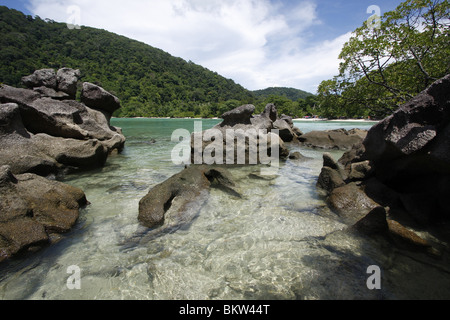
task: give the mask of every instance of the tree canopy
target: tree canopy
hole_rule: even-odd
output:
[[[428,87],[434,81],[450,73],[450,36],[449,32],[450,20],[450,9],[448,0],[407,0],[401,4],[393,11],[385,13],[380,19],[380,23],[374,26],[373,21],[366,21],[363,26],[355,30],[352,37],[344,46],[339,57],[343,61],[340,66],[339,74],[332,79],[323,81],[319,87],[318,92],[321,112],[331,115],[342,114],[357,116],[368,116],[383,117],[389,114],[401,105]]]
[[[80,69],[82,75],[81,80],[97,84],[114,94],[121,100],[122,108],[114,114],[119,117],[217,117],[230,110],[243,104],[251,103],[256,105],[258,110],[262,110],[267,103],[277,100],[281,111],[294,117],[302,116],[307,112],[304,100],[298,101],[297,97],[285,98],[281,97],[285,91],[277,90],[265,95],[259,95],[244,88],[235,82],[192,62],[175,57],[161,50],[148,45],[107,31],[83,26],[79,29],[68,28],[67,24],[25,15],[20,12],[0,5],[0,66],[0,82],[17,87],[22,86],[21,78],[32,73],[37,69],[48,68],[58,69],[64,67]],[[302,90],[290,89],[290,94],[304,94]]]
[[[205,105],[219,103],[233,99],[247,103],[254,99],[253,94],[233,81],[194,63],[173,56],[161,50],[140,42],[102,30],[86,27],[79,29],[69,29],[66,24],[24,15],[18,11],[0,7],[0,47],[0,81],[13,86],[21,86],[21,77],[33,73],[35,69],[69,67],[82,70],[82,81],[97,83],[120,98],[123,106],[117,116],[162,116],[189,115],[197,109],[205,108]],[[204,112],[215,115],[212,109]]]
[[[300,99],[305,99],[310,96],[313,96],[313,94],[305,91],[293,88],[281,87],[270,87],[265,89],[253,91],[253,92],[257,98],[258,97],[266,98],[273,95],[276,96],[280,96],[285,97],[293,101],[296,101]]]

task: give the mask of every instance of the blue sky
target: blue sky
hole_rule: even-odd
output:
[[[339,64],[338,56],[343,45],[349,38],[352,32],[372,15],[366,11],[372,5],[377,5],[382,13],[395,9],[402,1],[398,0],[129,0],[125,1],[113,0],[0,0],[0,4],[31,14],[61,22],[76,22],[82,25],[105,29],[152,45],[183,59],[192,61],[233,80],[251,90],[255,90],[273,86],[287,86],[314,92],[321,81],[332,77],[337,73]]]

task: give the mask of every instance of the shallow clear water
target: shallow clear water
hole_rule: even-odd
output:
[[[396,254],[392,249],[346,231],[347,226],[327,207],[314,188],[322,165],[322,151],[296,148],[304,155],[311,158],[305,161],[288,161],[282,165],[277,176],[270,179],[254,179],[250,174],[259,172],[256,166],[230,169],[243,198],[239,199],[217,189],[211,189],[209,197],[194,220],[177,231],[123,250],[125,244],[143,229],[137,221],[139,200],[154,186],[183,169],[171,163],[170,155],[175,143],[171,142],[171,134],[175,129],[184,128],[193,131],[193,120],[141,119],[113,119],[113,125],[121,127],[128,140],[123,154],[112,156],[103,169],[67,177],[65,182],[83,189],[92,205],[82,210],[78,225],[58,243],[26,258],[15,259],[0,270],[0,299],[294,299],[345,299],[420,298],[449,297],[450,279],[448,272],[414,257]],[[304,131],[359,127],[368,129],[371,124],[324,122],[295,122]],[[382,268],[382,290],[368,290],[366,283],[368,278],[367,269],[372,264]],[[67,286],[67,267],[77,265],[81,271],[81,289],[70,290]],[[221,120],[203,120],[203,130],[217,124]],[[342,152],[331,152],[337,160]]]

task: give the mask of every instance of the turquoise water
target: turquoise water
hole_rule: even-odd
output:
[[[259,172],[257,167],[230,168],[231,172],[243,198],[239,199],[216,189],[211,189],[209,198],[192,221],[177,231],[123,250],[123,246],[143,230],[137,221],[139,200],[155,185],[162,182],[184,168],[171,163],[171,151],[176,143],[171,141],[172,131],[181,128],[194,130],[194,119],[113,119],[111,124],[121,127],[127,139],[124,153],[110,157],[105,168],[67,177],[65,182],[83,189],[92,205],[82,210],[78,225],[58,243],[30,256],[12,261],[0,271],[0,299],[7,299],[210,299],[377,299],[449,297],[450,280],[448,273],[418,259],[399,254],[370,240],[346,232],[347,227],[326,205],[314,187],[322,166],[322,151],[292,147],[311,159],[304,161],[288,161],[282,164],[277,176],[269,179],[252,179],[250,174]],[[324,122],[295,122],[302,131],[360,127],[367,130],[372,123]],[[382,290],[368,290],[366,283],[368,278],[367,267],[378,264],[382,271]],[[69,266],[77,266],[80,271],[80,289],[70,290],[67,285]],[[202,120],[203,129],[209,129],[221,120]],[[332,156],[338,159],[343,152],[332,151]]]

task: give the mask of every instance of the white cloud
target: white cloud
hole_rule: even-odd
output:
[[[80,7],[80,24],[105,29],[141,41],[168,52],[173,55],[192,61],[233,80],[247,88],[252,90],[275,86],[284,86],[293,87],[314,92],[321,80],[328,79],[337,73],[338,65],[337,57],[343,44],[348,40],[350,34],[345,34],[338,38],[325,41],[314,40],[314,27],[320,25],[317,15],[315,3],[311,0],[300,1],[288,8],[280,1],[276,3],[266,0],[131,0],[124,1],[114,0],[30,0],[30,10],[33,14],[67,23],[69,16],[67,9],[71,4]]]

